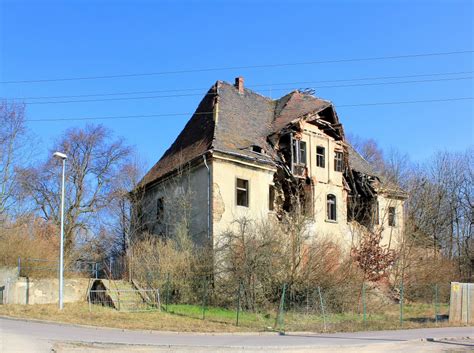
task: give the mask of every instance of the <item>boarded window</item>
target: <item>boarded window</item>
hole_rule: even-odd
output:
[[[164,201],[162,197],[157,199],[157,205],[156,218],[158,223],[163,223],[164,217]]]
[[[236,202],[238,206],[242,206],[247,207],[249,206],[249,187],[248,189],[249,184],[248,180],[241,179],[237,179],[236,184]]]
[[[393,227],[396,226],[396,211],[395,207],[389,207],[388,210],[388,225]]]
[[[342,172],[343,170],[343,153],[338,151],[335,152],[334,166],[334,170],[338,172]]]
[[[325,148],[321,146],[317,146],[316,151],[316,163],[317,167],[325,168]]]
[[[275,194],[275,187],[273,185],[269,185],[269,210],[272,211],[274,210]]]
[[[328,194],[327,197],[327,220],[336,221],[337,219],[336,196],[332,194]]]

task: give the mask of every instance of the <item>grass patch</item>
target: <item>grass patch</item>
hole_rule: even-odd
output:
[[[239,327],[236,326],[237,311],[228,309],[213,307],[207,307],[203,314],[203,308],[198,305],[182,305],[172,304],[168,305],[168,312],[155,310],[143,312],[120,312],[111,308],[93,305],[91,312],[87,303],[66,304],[63,311],[59,311],[56,305],[51,304],[37,305],[0,305],[0,315],[22,318],[40,319],[68,323],[110,327],[124,329],[133,329],[156,330],[187,332],[220,332],[263,331],[271,329],[276,325],[276,311],[256,313],[243,311],[239,313]],[[435,321],[433,304],[409,304],[404,306],[404,323],[400,326],[400,316],[399,305],[385,305],[382,311],[367,313],[365,323],[361,313],[329,313],[324,316],[314,314],[291,311],[284,314],[284,331],[335,332],[391,329],[448,326],[448,321]],[[440,305],[438,314],[447,314],[449,305]]]

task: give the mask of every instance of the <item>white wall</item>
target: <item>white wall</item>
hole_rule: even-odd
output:
[[[246,217],[254,220],[265,218],[269,215],[269,186],[273,184],[274,168],[256,167],[250,163],[240,162],[224,157],[216,157],[213,161],[213,228],[215,237],[232,227],[232,222],[239,218]],[[237,206],[236,197],[236,186],[237,178],[244,179],[249,181],[249,207]],[[217,238],[213,241],[216,243]]]

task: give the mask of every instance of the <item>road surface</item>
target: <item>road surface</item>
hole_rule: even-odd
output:
[[[6,352],[165,352],[273,352],[401,352],[452,352],[465,351],[474,352],[474,327],[421,329],[406,330],[327,334],[295,333],[280,335],[272,333],[254,334],[209,334],[175,333],[151,331],[137,331],[70,325],[6,318],[0,318],[0,352]]]

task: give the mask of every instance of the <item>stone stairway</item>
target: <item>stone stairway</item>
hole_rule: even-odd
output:
[[[112,306],[119,311],[131,311],[146,310],[148,306],[141,294],[139,292],[132,284],[126,281],[119,280],[97,279],[91,288],[99,288],[106,291],[107,299],[110,299]]]

